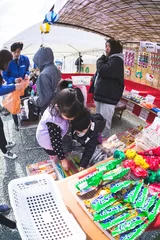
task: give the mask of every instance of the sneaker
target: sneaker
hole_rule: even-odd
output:
[[[15,146],[15,142],[8,142],[6,146],[6,148],[11,148]]]
[[[8,205],[0,205],[0,212],[2,213],[6,213],[10,211],[10,207],[9,209]]]
[[[13,159],[13,160],[17,158],[17,155],[12,153],[13,152],[7,151],[6,155],[5,153],[4,156],[5,157],[9,159]]]
[[[18,131],[19,131],[19,126],[15,125],[15,130]]]

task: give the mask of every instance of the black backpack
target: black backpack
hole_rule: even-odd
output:
[[[32,100],[28,100],[29,116],[28,114],[29,121],[34,121],[32,122],[37,121],[39,120],[40,109],[33,104]]]

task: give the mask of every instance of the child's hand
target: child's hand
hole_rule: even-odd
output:
[[[62,161],[61,159],[62,166],[65,171],[68,171],[69,169],[69,163],[67,159],[63,159]]]
[[[80,166],[79,171],[82,171],[86,168],[81,167]]]

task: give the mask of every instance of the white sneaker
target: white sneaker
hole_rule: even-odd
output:
[[[9,151],[8,150],[6,154],[2,154],[5,155],[3,156],[9,159],[13,159],[13,160],[17,158],[17,155]]]
[[[15,146],[15,142],[7,142],[6,148],[11,148]]]

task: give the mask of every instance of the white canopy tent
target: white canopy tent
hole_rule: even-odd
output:
[[[3,46],[5,48],[10,49],[11,44],[17,41],[20,41],[24,43],[24,46],[22,54],[29,56],[30,59],[32,59],[34,54],[39,48],[41,44],[51,47],[53,51],[55,56],[55,60],[57,59],[63,61],[63,63],[65,59],[65,71],[74,71],[74,64],[75,60],[79,55],[79,53],[82,53],[84,62],[91,64],[95,62],[98,56],[103,52],[105,41],[104,37],[99,35],[81,30],[55,25],[51,26],[51,31],[47,34],[41,34],[40,29],[40,22],[22,32],[10,40],[6,42]]]

